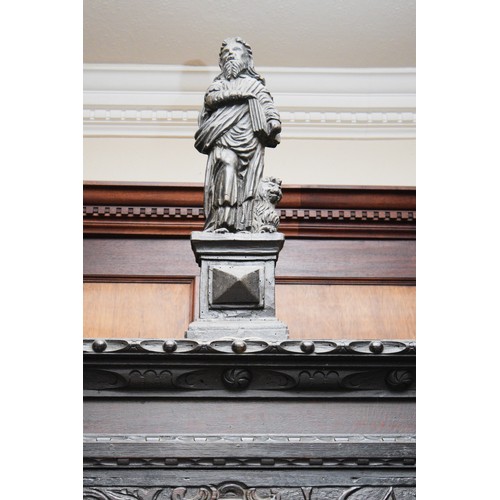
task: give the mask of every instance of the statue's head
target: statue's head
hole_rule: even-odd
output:
[[[224,40],[221,47],[219,55],[219,65],[223,76],[227,79],[234,79],[242,73],[246,73],[261,80],[264,84],[262,77],[256,73],[254,67],[252,49],[241,37],[231,37]]]
[[[248,68],[252,61],[252,52],[250,46],[239,37],[232,37],[224,40],[221,47],[219,55],[219,65],[226,79],[232,79],[237,77],[241,73]]]

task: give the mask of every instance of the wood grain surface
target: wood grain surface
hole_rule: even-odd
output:
[[[182,338],[189,323],[193,318],[193,284],[185,283],[84,283],[84,338]]]
[[[416,191],[414,187],[376,186],[283,185],[283,197],[278,206],[284,208],[368,208],[388,210],[395,209],[407,209],[414,210],[416,206]],[[88,181],[83,184],[83,204],[95,204],[99,205],[114,204],[118,205],[171,206],[203,206],[203,183],[149,183]]]
[[[122,401],[102,400],[84,400],[84,433],[92,433],[139,434],[143,433],[176,434],[271,434],[275,433],[298,434],[348,434],[352,433],[367,434],[394,434],[415,432],[415,403],[394,401],[306,401],[254,401],[250,400],[242,401],[227,400],[211,401],[196,400],[162,401],[141,399],[137,401],[129,400]]]
[[[323,278],[415,278],[415,241],[407,240],[307,240],[287,239],[279,256],[276,269],[276,277]],[[84,275],[145,276],[199,276],[199,268],[196,263],[189,239],[185,238],[88,238],[83,241]]]
[[[277,286],[277,317],[288,324],[292,338],[389,338],[415,339],[415,286],[415,269],[415,241],[393,240],[320,240],[286,240],[276,266]],[[153,239],[101,238],[89,238],[84,241],[84,268],[86,284],[84,291],[84,335],[89,338],[104,337],[119,337],[182,338],[199,300],[191,284],[200,273],[188,239],[178,238]],[[130,283],[117,284],[117,280]],[[162,284],[154,280],[171,282]]]
[[[416,333],[415,286],[333,285],[317,284],[277,284],[276,291],[277,317],[288,325],[290,338],[334,339],[338,338],[361,339],[415,339]]]

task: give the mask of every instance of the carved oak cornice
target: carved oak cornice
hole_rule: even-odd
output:
[[[411,469],[415,467],[415,435],[409,435],[211,435],[136,435],[99,435],[84,435],[84,467],[93,469],[126,468],[132,469],[136,468],[199,469],[215,467],[229,469],[237,467],[244,467],[256,469],[303,469],[309,467],[320,469],[336,469],[340,468]]]
[[[99,435],[84,435],[84,452],[85,484],[102,492],[111,491],[111,485],[144,484],[159,486],[172,485],[171,489],[163,489],[160,498],[184,498],[174,496],[197,484],[201,485],[191,489],[193,497],[206,489],[216,495],[205,498],[222,498],[257,499],[261,496],[246,496],[256,490],[239,481],[256,486],[263,495],[263,487],[272,487],[273,494],[280,494],[276,498],[305,499],[348,498],[352,493],[353,499],[397,498],[395,492],[405,493],[402,498],[413,498],[415,481],[416,449],[414,435],[165,435]],[[240,489],[228,490],[230,484],[238,484]],[[112,490],[131,494],[132,489]],[[203,478],[210,478],[208,487]],[[392,492],[393,496],[382,496]]]
[[[309,187],[285,186],[283,190],[284,196],[278,207],[280,218],[280,231],[287,237],[395,238],[414,239],[416,225],[415,188],[379,187]],[[189,236],[192,231],[202,230],[204,224],[203,203],[203,189],[201,185],[85,183],[83,205],[84,235],[112,234],[119,235],[172,236]]]
[[[290,340],[279,342],[269,342],[258,340],[217,340],[209,342],[200,342],[192,340],[118,339],[85,339],[84,344],[84,395],[99,397],[164,397],[217,397],[240,398],[257,397],[292,398],[299,394],[303,397],[346,398],[415,398],[415,342],[401,341],[330,341],[324,340],[310,341]]]

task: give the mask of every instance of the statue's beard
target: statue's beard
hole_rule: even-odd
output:
[[[225,78],[229,80],[235,78],[243,71],[245,67],[243,63],[239,61],[231,60],[226,61],[226,62],[223,67],[223,71]]]

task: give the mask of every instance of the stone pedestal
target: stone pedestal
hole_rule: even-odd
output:
[[[280,233],[250,233],[220,234],[209,232],[192,232],[191,243],[197,262],[201,269],[199,293],[199,318],[190,324],[186,333],[186,338],[201,340],[211,340],[225,338],[257,338],[267,340],[283,340],[288,338],[288,327],[275,317],[275,267],[278,255],[284,243],[284,235]]]

